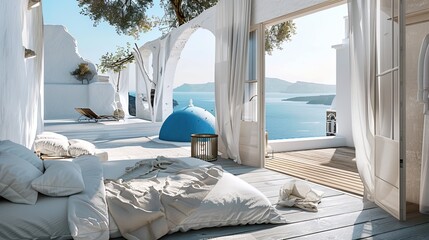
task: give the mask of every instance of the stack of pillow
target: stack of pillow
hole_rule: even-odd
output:
[[[35,151],[43,155],[50,157],[77,157],[83,155],[95,155],[95,146],[91,143],[87,141],[78,139],[69,139],[65,136],[57,133],[51,132],[44,132],[37,136],[34,145]]]
[[[39,193],[49,196],[58,197],[73,195],[84,190],[84,184],[80,167],[72,161],[43,161],[39,158],[32,151],[21,145],[15,143],[8,140],[0,141],[0,196],[14,203],[35,204]]]

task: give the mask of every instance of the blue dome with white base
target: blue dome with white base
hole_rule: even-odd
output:
[[[189,106],[177,111],[173,112],[164,122],[160,130],[159,139],[167,141],[184,142],[191,142],[191,134],[215,134],[215,117],[211,113],[204,109],[193,105],[191,99]]]

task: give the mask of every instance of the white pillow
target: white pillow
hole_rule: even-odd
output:
[[[44,132],[42,133],[38,135],[37,135],[35,140],[44,139],[56,139],[63,140],[67,140],[69,139],[65,136],[54,132]]]
[[[34,166],[39,170],[42,172],[44,171],[43,165],[43,161],[39,158],[37,156],[33,151],[21,145],[8,140],[3,140],[5,141],[0,141],[0,151],[2,152],[6,152],[14,155],[28,162]]]
[[[70,147],[69,145],[68,151],[69,155],[73,157],[77,157],[83,155],[94,155],[95,153],[95,149],[96,149],[95,145],[87,141],[79,139],[71,139],[72,140],[69,140]]]
[[[76,164],[72,162],[68,161],[49,161],[50,164],[48,165],[46,170],[43,175],[33,180],[31,184],[34,189],[43,194],[49,196],[57,197],[64,196],[69,196],[83,191],[85,187],[84,184],[80,167]]]
[[[68,152],[68,149],[69,145],[68,140],[64,139],[37,139],[39,140],[35,140],[35,145],[34,143],[35,149],[36,151],[49,156],[57,156],[55,157],[67,156]]]
[[[31,186],[31,182],[38,177],[42,175],[42,172],[25,160],[19,157],[9,153],[5,152],[0,152],[0,196],[14,203],[35,204],[38,196],[38,192],[34,190]]]

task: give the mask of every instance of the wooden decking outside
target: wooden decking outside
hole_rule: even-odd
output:
[[[337,148],[317,149],[301,151],[295,151],[278,153],[274,153],[272,158],[267,158],[265,166],[268,169],[276,171],[324,185],[337,189],[362,196],[363,194],[363,186],[358,173],[355,160],[355,152],[353,148]]]

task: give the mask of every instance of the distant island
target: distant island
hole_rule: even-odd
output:
[[[336,85],[322,84],[317,83],[303,82],[299,81],[294,83],[284,80],[276,78],[266,78],[266,84],[265,89],[267,93],[306,93],[304,94],[313,93],[335,93],[336,89]],[[214,92],[214,83],[212,82],[201,84],[184,84],[174,89],[175,92]]]
[[[321,95],[317,96],[311,96],[295,97],[286,99],[282,99],[282,101],[303,101],[308,103],[306,104],[316,104],[331,105],[333,100],[335,97],[335,95]]]

